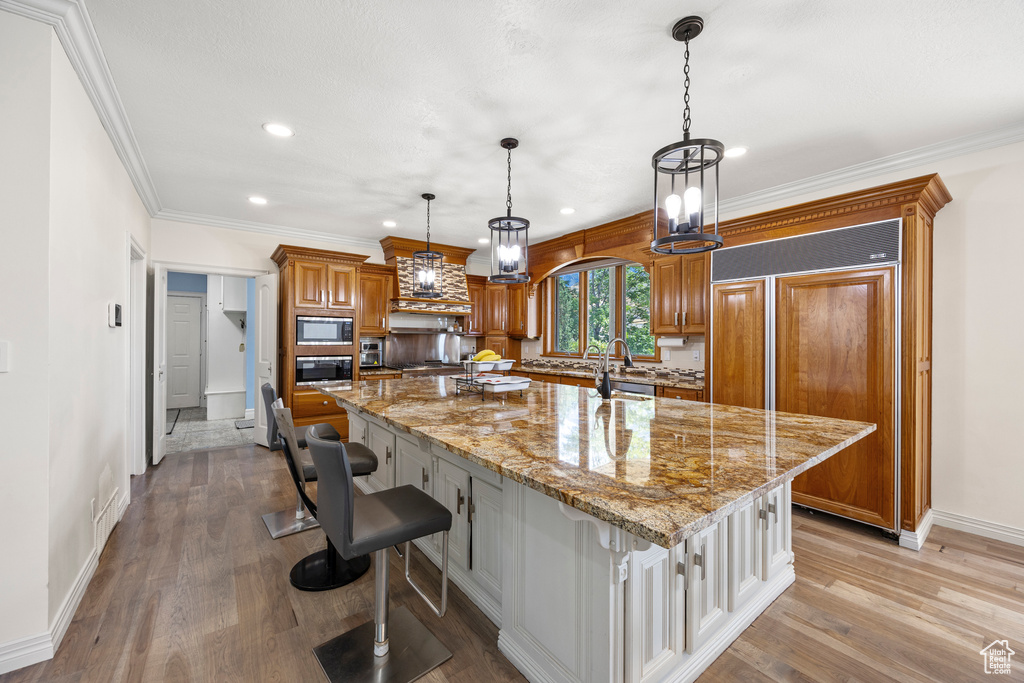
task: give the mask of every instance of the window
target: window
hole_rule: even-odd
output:
[[[580,293],[580,273],[572,273],[558,276],[555,281],[555,339],[554,348],[556,352],[565,353],[576,353],[580,351],[579,345]]]
[[[604,351],[612,338],[621,337],[625,339],[634,357],[656,358],[656,349],[653,336],[650,332],[650,276],[644,268],[636,263],[600,267],[555,276],[552,300],[553,322],[553,337],[550,341],[550,348],[555,354],[580,355],[591,344]],[[622,348],[617,348],[614,353],[622,354]]]

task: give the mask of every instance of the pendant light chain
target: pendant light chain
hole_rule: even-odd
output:
[[[690,114],[690,98],[689,89],[690,85],[689,48],[689,31],[687,31],[684,42],[685,46],[684,61],[684,102],[683,125],[683,131],[684,139],[688,139],[691,121]]]
[[[507,172],[507,199],[506,203],[507,209],[507,215],[511,216],[512,205],[511,188],[511,149],[508,149]]]
[[[428,198],[427,203],[427,239],[426,241],[427,245],[427,251],[431,250],[430,249],[430,201]]]

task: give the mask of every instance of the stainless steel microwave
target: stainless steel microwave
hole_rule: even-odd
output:
[[[296,316],[296,345],[353,345],[353,317],[328,317]]]
[[[353,358],[350,354],[344,356],[321,356],[317,357],[303,356],[297,356],[295,360],[295,385],[308,385],[352,380]]]

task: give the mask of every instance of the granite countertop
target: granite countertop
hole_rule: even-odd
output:
[[[359,371],[360,378],[365,378],[380,375],[384,375],[401,374],[401,370],[385,366],[374,367],[360,368]]]
[[[479,394],[455,394],[455,381],[448,376],[400,380],[383,380],[318,387],[321,392],[336,399],[342,406],[358,409],[416,437],[424,438],[455,454],[668,549],[877,429],[873,424],[671,399],[630,397],[603,401],[594,390],[545,382],[534,383],[521,394],[513,391],[503,399],[480,400]]]
[[[651,385],[687,389],[703,390],[705,386],[702,372],[696,376],[692,374],[678,371],[663,371],[639,367],[627,368],[619,365],[609,375],[613,379]],[[594,368],[590,369],[572,366],[540,365],[526,363],[517,365],[514,370],[535,374],[547,374],[585,378],[589,379],[594,377]]]

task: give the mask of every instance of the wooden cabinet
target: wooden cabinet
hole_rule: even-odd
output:
[[[296,259],[292,263],[293,273],[292,279],[294,292],[293,305],[297,308],[315,308],[319,309],[324,307],[327,285],[326,262],[312,262]]]
[[[485,335],[490,336],[508,334],[508,286],[488,283],[486,287],[485,297],[486,301]]]
[[[693,535],[685,541],[687,557],[685,567],[687,586],[686,627],[686,652],[692,654],[710,640],[727,621],[728,615],[727,605],[728,549],[726,542],[727,524],[718,523]]]
[[[527,337],[527,322],[526,318],[528,293],[526,284],[507,285],[508,317],[508,334],[513,337],[522,338]]]
[[[776,328],[777,332],[776,409],[787,412],[876,423],[878,430],[834,456],[797,477],[792,485],[795,502],[891,529],[895,528],[894,349],[895,338],[893,268],[883,268],[777,278],[776,285]]]
[[[764,409],[766,396],[765,374],[766,369],[765,330],[765,282],[761,280],[715,285],[713,289],[713,312],[714,318],[712,336],[714,347],[712,375],[714,381],[713,392],[709,400],[716,403],[753,408]]]
[[[465,334],[471,336],[481,336],[486,333],[487,319],[486,277],[478,276],[467,276],[467,285],[469,297],[472,307],[472,312],[466,317],[465,328]]]
[[[360,268],[358,276],[359,308],[359,319],[360,335],[365,336],[382,336],[388,333],[388,316],[394,277],[391,273],[392,268],[384,266],[365,266]]]
[[[509,346],[507,337],[493,337],[489,336],[484,338],[483,346],[477,348],[484,349],[489,349],[493,351],[504,358],[508,357],[508,348]]]
[[[656,259],[653,264],[652,281],[652,298],[651,325],[653,334],[681,334],[681,323],[680,316],[683,301],[682,288],[683,283],[681,258],[677,256]]]
[[[672,398],[691,401],[704,401],[704,394],[703,390],[671,387],[658,386],[656,389],[656,396],[664,398]]]
[[[434,470],[433,457],[428,453],[420,449],[418,444],[411,440],[399,437],[396,441],[396,463],[395,486],[411,485],[433,496],[433,487],[432,474]]]
[[[327,263],[327,279],[328,285],[327,308],[332,309],[352,309],[356,307],[357,290],[356,285],[356,268],[351,265],[342,265]]]
[[[382,380],[401,379],[401,374],[402,373],[398,372],[393,374],[383,374],[361,375],[360,381],[365,382]]]
[[[475,579],[495,600],[500,601],[502,596],[502,571],[503,553],[502,538],[503,516],[502,493],[501,489],[475,476],[471,478],[471,495],[469,507],[470,535],[470,568]]]
[[[351,356],[353,360],[353,379],[358,381],[358,340],[360,333],[360,315],[357,284],[357,271],[366,256],[283,245],[279,245],[271,257],[280,269],[279,285],[278,372],[276,389],[286,406],[292,409],[297,427],[323,422],[332,425],[345,441],[348,437],[348,418],[345,410],[319,393],[313,387],[295,385],[296,356]],[[296,344],[296,319],[297,315],[353,318],[353,343],[315,346]]]
[[[706,330],[706,315],[709,271],[708,254],[693,254],[655,259],[653,267],[652,316],[652,330],[654,334],[704,334]]]

